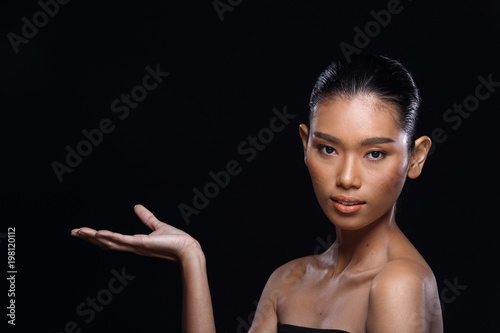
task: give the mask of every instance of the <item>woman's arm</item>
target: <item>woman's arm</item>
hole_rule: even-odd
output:
[[[158,220],[151,212],[141,205],[135,205],[134,211],[144,224],[154,231],[148,235],[125,235],[105,230],[98,231],[85,227],[72,230],[71,235],[85,240],[101,248],[135,253],[140,255],[156,257],[178,262],[182,270],[183,292],[183,332],[188,333],[215,333],[215,326],[207,275],[205,257],[200,245],[195,239],[185,232]]]
[[[412,333],[442,333],[443,329],[440,302],[434,276],[428,267],[424,267],[419,263],[404,259],[395,261],[382,270],[373,281],[369,296],[369,307],[366,326],[367,333],[384,333],[389,332]]]
[[[189,253],[181,262],[183,289],[183,332],[188,333],[216,333],[212,304],[206,270],[205,256],[199,247],[187,252]]]

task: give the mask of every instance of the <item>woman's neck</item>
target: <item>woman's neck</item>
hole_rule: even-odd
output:
[[[396,224],[395,217],[395,208],[393,208],[376,221],[361,229],[355,230],[350,230],[336,229],[336,240],[333,246],[333,252],[335,267],[335,275],[339,274],[349,267],[350,270],[363,271],[375,268],[387,262],[390,248],[391,240],[396,233],[401,233]]]

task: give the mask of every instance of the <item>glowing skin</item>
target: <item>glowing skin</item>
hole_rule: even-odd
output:
[[[397,199],[407,178],[415,178],[420,175],[431,144],[429,137],[422,136],[414,142],[412,153],[408,151],[409,138],[399,125],[397,108],[373,95],[357,95],[350,98],[334,98],[320,104],[311,119],[310,128],[303,124],[298,127],[304,150],[304,160],[309,170],[314,190],[321,208],[336,229],[336,239],[333,245],[323,253],[293,260],[276,269],[270,277],[261,295],[249,333],[276,333],[278,323],[282,323],[313,328],[333,328],[355,333],[383,333],[394,332],[417,333],[443,333],[439,295],[434,275],[424,259],[396,225],[394,210]],[[216,333],[204,254],[198,242],[188,234],[160,221],[143,206],[137,205],[134,210],[144,224],[153,231],[148,235],[125,235],[104,230],[97,231],[86,227],[73,229],[71,234],[105,249],[124,251],[176,261],[181,265],[183,282],[183,333]]]
[[[350,98],[335,98],[325,101],[317,107],[310,122],[310,129],[304,123],[298,127],[304,150],[304,157],[319,204],[336,229],[336,239],[333,245],[322,254],[296,259],[278,268],[269,279],[257,307],[256,316],[249,333],[275,333],[276,322],[306,327],[341,329],[351,333],[378,333],[395,332],[418,333],[442,333],[442,322],[439,297],[434,276],[426,262],[397,226],[394,214],[395,204],[407,177],[419,177],[431,144],[430,139],[424,136],[415,141],[411,155],[408,150],[409,139],[398,123],[398,109],[373,95],[357,95]]]
[[[309,130],[302,124],[301,132],[305,153],[305,162],[309,170],[316,196],[323,211],[334,225],[344,230],[357,230],[377,221],[394,219],[394,206],[404,184],[408,171],[408,138],[395,120],[395,111],[392,110],[393,106],[383,104],[378,98],[371,96],[359,96],[352,99],[338,98],[318,106],[310,125]],[[344,210],[355,208],[340,204],[331,199],[340,196],[363,202],[359,209],[352,213],[343,213],[334,206],[345,206]]]

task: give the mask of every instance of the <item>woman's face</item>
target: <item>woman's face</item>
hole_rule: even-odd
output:
[[[311,121],[309,130],[303,123],[299,128],[305,151],[305,161],[310,173],[315,193],[321,207],[331,222],[336,226],[345,230],[357,230],[381,219],[392,218],[395,204],[404,184],[408,170],[408,137],[398,124],[396,107],[371,95],[358,95],[352,98],[337,97],[319,105]]]

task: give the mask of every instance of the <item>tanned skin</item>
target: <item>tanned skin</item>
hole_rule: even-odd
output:
[[[335,97],[320,104],[315,111],[308,126],[301,124],[299,130],[304,152],[304,161],[309,170],[314,190],[320,206],[336,230],[337,239],[325,253],[296,259],[281,266],[271,275],[264,289],[249,333],[276,333],[278,323],[321,329],[339,329],[354,333],[443,333],[443,328],[440,304],[435,278],[428,264],[398,227],[395,220],[395,205],[407,178],[417,178],[421,173],[432,142],[426,135],[412,143],[400,126],[396,107],[372,94],[359,94],[353,97]],[[183,272],[183,331],[187,333],[214,333],[215,329],[204,255],[199,243],[188,234],[160,221],[142,205],[133,208],[141,220],[154,231],[150,234],[129,236],[104,230],[98,231],[85,227],[72,230],[72,234],[103,248],[131,252],[142,255],[158,257],[178,262]]]

